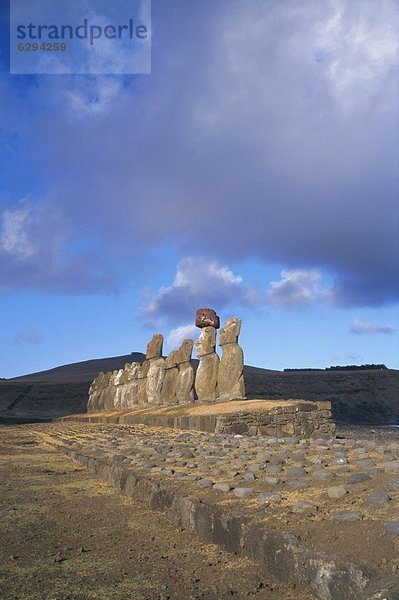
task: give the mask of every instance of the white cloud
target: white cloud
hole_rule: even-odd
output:
[[[65,97],[67,101],[68,111],[70,116],[76,119],[82,119],[90,117],[103,116],[107,114],[112,110],[114,102],[119,96],[123,87],[120,79],[108,77],[96,77],[94,81],[88,85],[65,90]]]
[[[395,328],[390,325],[379,325],[373,322],[365,322],[358,319],[354,321],[354,323],[350,329],[351,333],[360,335],[365,334],[373,334],[378,333],[387,334],[391,334],[395,332]]]
[[[279,308],[294,308],[300,306],[309,305],[321,300],[327,299],[330,295],[330,291],[326,289],[322,290],[319,286],[321,275],[318,270],[305,269],[299,270],[283,270],[281,273],[281,280],[270,283],[266,296],[268,301],[273,305]]]
[[[145,316],[151,321],[159,319],[178,323],[183,318],[191,317],[193,321],[197,307],[206,306],[215,307],[218,311],[229,305],[248,305],[256,303],[256,293],[254,289],[244,283],[242,277],[233,273],[230,269],[214,260],[209,260],[202,258],[188,257],[183,259],[178,263],[175,277],[171,286],[161,287],[156,295],[150,295],[144,310]]]
[[[188,324],[176,328],[171,330],[166,340],[167,349],[171,350],[178,349],[184,339],[189,338],[193,339],[196,335],[198,331],[194,324]]]
[[[2,218],[0,233],[0,251],[18,260],[23,261],[35,255],[37,251],[37,246],[32,238],[31,233],[29,229],[33,216],[32,206],[25,201],[20,201],[15,208],[4,211]]]
[[[327,77],[337,98],[344,108],[354,108],[357,103],[379,92],[381,88],[381,83],[397,63],[399,44],[397,32],[397,8],[391,0],[386,0],[379,3],[377,16],[374,2],[351,3],[341,0],[331,3],[331,14],[316,27],[314,43],[317,49],[318,60],[325,65]]]

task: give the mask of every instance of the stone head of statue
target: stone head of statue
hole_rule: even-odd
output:
[[[225,344],[231,343],[235,343],[237,342],[241,327],[241,320],[238,318],[231,318],[226,321],[224,326],[220,329],[219,344],[221,346]]]
[[[195,344],[196,348],[196,353],[198,358],[214,352],[216,343],[216,328],[209,326],[202,329],[198,339]]]

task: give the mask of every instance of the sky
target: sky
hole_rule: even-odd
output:
[[[273,369],[373,363],[399,368],[399,109],[399,5],[393,0],[152,0],[152,74],[134,75],[10,75],[9,2],[0,0],[0,377],[7,378],[78,361],[142,351],[155,331],[165,334],[165,353],[177,346],[184,337],[196,337],[195,310],[205,305],[214,308],[223,320],[237,315],[243,319],[240,340],[247,364]]]

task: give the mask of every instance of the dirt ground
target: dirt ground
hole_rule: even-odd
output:
[[[151,512],[112,489],[88,471],[47,446],[34,435],[32,426],[0,426],[0,600],[198,600],[214,600],[254,598],[261,600],[312,600],[312,596],[276,584],[251,562],[229,554],[215,546],[204,543],[186,531],[176,529],[162,514]]]

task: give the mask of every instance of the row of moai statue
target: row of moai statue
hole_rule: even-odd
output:
[[[239,399],[245,399],[245,390],[243,370],[244,364],[243,352],[238,342],[241,325],[241,320],[237,318],[228,319],[224,327],[220,330],[219,343],[222,349],[221,359],[216,352],[216,334],[219,327],[219,318],[212,309],[198,309],[196,316],[196,325],[202,330],[196,344],[196,350],[199,361],[198,369],[195,374],[191,359],[194,342],[190,339],[185,339],[178,350],[173,350],[166,358],[162,358],[163,338],[162,334],[155,334],[147,346],[146,359],[142,364],[135,362],[126,364],[122,370],[105,373],[100,373],[93,382],[89,391],[88,412],[119,410],[154,405],[189,404],[196,400],[203,403]]]

